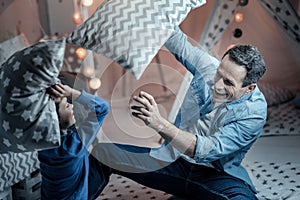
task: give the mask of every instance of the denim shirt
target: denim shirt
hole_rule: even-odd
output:
[[[263,95],[257,87],[253,91],[248,94],[244,95],[239,99],[216,106],[212,99],[213,79],[220,62],[199,47],[191,45],[188,41],[186,36],[178,29],[172,36],[165,45],[184,66],[193,74],[193,78],[185,97],[174,124],[181,129],[193,133],[197,136],[197,140],[195,154],[193,158],[187,156],[181,153],[170,144],[166,142],[160,148],[152,149],[150,155],[158,159],[171,162],[179,157],[183,157],[191,163],[208,165],[213,167],[218,170],[223,171],[246,182],[255,190],[246,170],[241,165],[242,160],[249,149],[260,135],[266,120],[267,108],[267,104]],[[207,125],[206,129],[201,126]]]

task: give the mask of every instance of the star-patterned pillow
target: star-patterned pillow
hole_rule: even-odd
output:
[[[54,147],[60,145],[60,136],[58,118],[56,112],[55,104],[46,92],[47,87],[59,82],[58,75],[63,63],[65,47],[65,39],[53,40],[43,41],[35,44],[15,53],[2,64],[0,70],[0,104],[1,108],[0,113],[0,153],[11,152],[21,152],[44,149]]]
[[[134,75],[138,80],[150,62],[174,31],[177,26],[186,18],[190,10],[201,6],[207,2],[204,0],[112,0],[105,0],[95,12],[68,37],[67,41],[73,44],[92,50],[109,58],[115,61]]]

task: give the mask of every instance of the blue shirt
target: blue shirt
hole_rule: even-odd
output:
[[[83,90],[81,96],[76,101],[83,105],[88,112],[88,116],[76,130],[74,127],[68,129],[67,134],[61,135],[61,145],[57,148],[47,150],[39,151],[38,156],[40,163],[40,168],[42,176],[42,182],[41,191],[43,199],[57,199],[61,200],[66,199],[88,199],[88,177],[89,169],[88,148],[95,138],[101,127],[105,117],[109,111],[109,104],[104,100],[96,96],[89,94],[84,91]]]
[[[260,135],[266,120],[267,110],[267,104],[263,95],[257,87],[251,92],[234,101],[217,105],[212,101],[212,91],[214,82],[213,79],[220,62],[199,47],[191,45],[187,40],[187,36],[178,29],[165,45],[175,56],[192,74],[193,78],[175,121],[175,125],[180,129],[194,133],[197,137],[197,141],[195,153],[193,158],[187,156],[181,153],[170,144],[166,142],[159,148],[151,150],[150,155],[158,159],[171,162],[179,157],[183,157],[191,163],[208,165],[243,180],[247,183],[254,189],[253,185],[246,170],[240,165],[247,152],[252,145]]]

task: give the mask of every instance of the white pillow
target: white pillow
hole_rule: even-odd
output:
[[[107,0],[82,24],[67,38],[68,42],[75,44],[84,48],[92,50],[109,58],[115,61],[128,70],[129,70],[138,80],[144,71],[153,58],[171,35],[176,27],[185,19],[190,10],[201,6],[207,2],[204,0],[111,0]]]

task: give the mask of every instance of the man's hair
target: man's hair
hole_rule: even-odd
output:
[[[246,77],[242,80],[243,82],[242,88],[253,83],[257,83],[260,78],[262,77],[266,70],[266,68],[264,60],[261,54],[257,48],[251,45],[236,45],[225,52],[222,58],[222,59],[227,55],[229,55],[229,59],[235,63],[239,65],[241,65],[245,67],[247,71]]]

